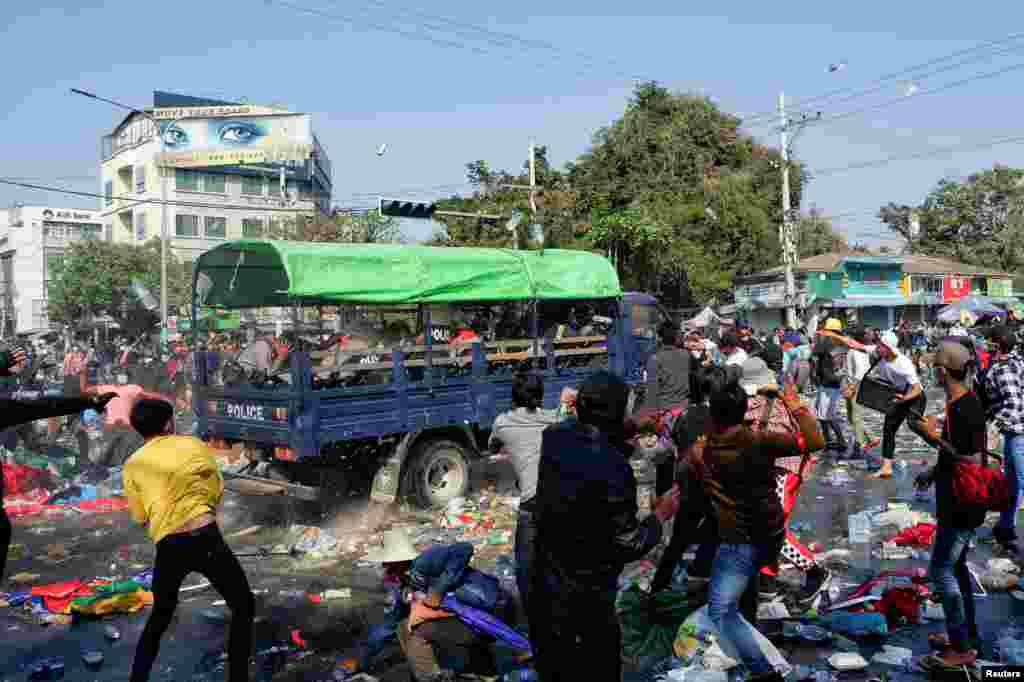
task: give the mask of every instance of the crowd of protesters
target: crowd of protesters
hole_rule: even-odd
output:
[[[534,664],[542,681],[621,679],[621,632],[615,608],[619,577],[625,565],[666,544],[650,593],[674,588],[672,577],[688,546],[696,546],[686,589],[705,593],[710,621],[733,646],[752,680],[782,680],[755,637],[758,602],[778,598],[780,561],[806,574],[796,600],[810,606],[824,591],[832,576],[788,528],[802,482],[811,474],[817,453],[863,458],[880,442],[866,434],[857,386],[872,372],[893,388],[885,414],[877,478],[891,477],[896,433],[903,424],[940,451],[936,466],[917,477],[919,488],[935,486],[937,533],[930,568],[931,583],[945,610],[947,634],[930,638],[936,652],[923,663],[935,670],[956,669],[975,661],[980,640],[966,560],[985,510],[959,504],[953,486],[955,464],[988,457],[988,422],[1003,435],[1005,470],[1014,491],[1014,511],[1024,493],[1024,361],[1018,351],[1019,329],[1013,319],[977,330],[955,328],[917,340],[906,324],[891,330],[846,329],[838,317],[828,317],[817,329],[756,334],[748,327],[730,328],[711,339],[666,323],[658,332],[659,348],[649,359],[639,401],[621,378],[602,369],[563,395],[563,413],[543,409],[543,377],[527,371],[514,377],[512,410],[496,419],[490,448],[513,462],[521,493],[515,552],[520,603],[528,621]],[[5,372],[24,378],[57,366],[63,379],[63,398],[8,402],[4,427],[13,429],[32,419],[104,411],[104,438],[93,462],[125,466],[125,489],[134,518],[145,526],[157,547],[154,609],[138,647],[132,680],[147,679],[161,639],[172,619],[182,578],[190,571],[204,573],[222,593],[234,614],[228,654],[231,679],[247,679],[252,636],[252,597],[245,576],[223,540],[214,517],[224,486],[208,446],[191,437],[174,435],[175,408],[187,409],[191,354],[182,343],[165,348],[124,341],[94,347],[74,341],[62,353],[39,345],[0,356]],[[396,590],[386,621],[373,628],[362,657],[344,663],[351,672],[365,670],[387,640],[398,640],[417,682],[458,679],[459,675],[494,673],[488,638],[456,617],[447,595],[474,581],[475,606],[511,618],[510,603],[468,566],[473,545],[439,545],[419,554],[401,531],[392,531],[369,559],[385,565],[385,582]],[[271,335],[248,340],[210,337],[206,349],[222,351],[248,373],[277,371],[288,358],[289,343]],[[651,514],[639,519],[638,485],[629,461],[651,430],[670,444],[668,458],[660,461]],[[916,352],[930,352],[929,366],[946,399],[945,418],[925,417],[926,396]],[[993,535],[1004,549],[1017,552],[1016,513],[1004,513]],[[0,540],[10,542],[10,524],[3,518]],[[670,539],[664,525],[674,518]]]

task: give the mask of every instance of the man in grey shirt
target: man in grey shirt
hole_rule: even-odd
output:
[[[515,539],[515,552],[517,584],[524,611],[528,614],[528,602],[531,583],[531,569],[535,556],[536,528],[534,522],[534,498],[537,486],[542,434],[547,427],[560,421],[556,411],[540,409],[543,402],[543,384],[540,375],[519,372],[514,379],[512,390],[513,409],[498,416],[495,421],[489,442],[490,451],[504,453],[511,461],[516,472],[520,493],[519,513]]]
[[[658,329],[661,345],[659,349],[647,362],[644,402],[640,410],[640,416],[656,416],[679,406],[685,411],[688,405],[690,390],[691,354],[684,348],[677,346],[678,329],[674,324],[667,322]]]

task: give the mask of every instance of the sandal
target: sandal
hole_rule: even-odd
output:
[[[935,653],[924,656],[920,661],[919,665],[922,670],[926,672],[956,672],[961,671],[966,667],[975,665],[977,658],[976,652],[972,650],[963,655],[962,660],[954,663],[949,661],[941,654]]]

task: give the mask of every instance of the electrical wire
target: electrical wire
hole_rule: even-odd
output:
[[[432,14],[413,8],[389,8],[387,4],[378,0],[368,0],[368,4],[390,11],[396,9],[401,13],[426,21],[435,22],[463,30],[453,30],[454,34],[472,39],[475,33],[485,37],[487,43],[501,47],[507,47],[514,44],[533,50],[542,49],[562,57],[566,56],[566,50],[554,43],[536,39],[525,38],[514,34],[490,29],[479,25],[461,21],[440,15]],[[594,57],[581,50],[570,50],[569,56],[581,58],[587,67],[594,68],[602,62],[616,69],[616,73],[630,80],[644,80],[646,77],[633,75],[621,70],[620,60],[612,56]],[[339,4],[336,0],[332,4]],[[433,24],[436,28],[438,23]]]
[[[830,124],[834,122],[851,118],[873,111],[904,103],[923,96],[935,94],[983,80],[987,80],[1024,69],[1024,62],[1005,67],[996,71],[979,74],[928,89],[918,91],[912,94],[902,96],[871,104],[857,109],[809,120],[808,123],[817,126]],[[763,125],[759,128],[767,127]]]
[[[355,27],[370,28],[381,32],[392,33],[414,41],[427,42],[439,47],[467,50],[482,56],[493,57],[503,57],[504,63],[511,63],[517,58],[531,57],[528,53],[522,52],[499,55],[492,51],[463,42],[454,41],[432,36],[426,33],[412,31],[404,28],[382,23],[367,19],[361,19],[348,14],[335,13],[319,9],[300,6],[284,0],[265,0],[267,4],[276,5],[287,8],[299,13],[310,15],[329,20],[338,21]],[[532,61],[531,66],[539,72],[547,71],[551,63],[547,63]],[[582,76],[589,76],[590,72],[586,70],[576,70],[573,75]]]
[[[873,85],[879,85],[910,76],[916,72],[959,57],[1020,40],[1024,37],[1024,32],[1018,32],[996,40],[986,41],[973,46],[931,59],[923,63],[904,68],[898,71],[884,75],[869,83],[865,86],[849,86],[833,90],[816,96],[797,98],[791,104],[786,107],[786,111],[795,111],[814,103],[818,103],[844,95],[860,87],[869,87]],[[743,116],[745,123],[768,117],[778,117],[778,111],[774,110]],[[914,79],[919,80],[949,69],[943,69],[930,74],[917,75]],[[972,60],[966,60],[960,64],[969,63],[985,57],[980,57]],[[1006,51],[1013,51],[1023,46],[1018,46]]]
[[[0,184],[34,190],[51,192],[69,195],[129,202],[129,206],[121,206],[111,212],[115,212],[146,204],[192,208],[203,208],[221,210],[232,210],[256,212],[312,213],[317,209],[303,209],[267,206],[237,205],[155,199],[140,199],[128,196],[109,196],[98,193],[80,191],[57,187],[21,182],[12,179],[0,178]]]
[[[839,167],[827,168],[811,172],[812,177],[816,178],[829,176],[856,170],[875,168],[899,161],[913,160],[932,157],[948,153],[979,150],[1005,144],[1018,144],[1024,142],[1024,136],[1016,136],[1012,137],[1005,137],[978,143],[969,143],[938,148],[911,154],[897,155]]]

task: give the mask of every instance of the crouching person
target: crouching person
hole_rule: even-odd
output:
[[[473,675],[495,675],[495,661],[489,637],[476,632],[451,612],[441,608],[443,598],[451,592],[459,600],[486,611],[499,612],[508,607],[495,579],[468,567],[475,548],[470,544],[437,545],[419,554],[402,530],[385,532],[382,547],[369,551],[365,560],[384,564],[384,582],[391,589],[392,601],[383,622],[371,628],[370,635],[359,658],[346,660],[342,666],[352,672],[365,672],[374,657],[396,636],[417,682],[432,682],[444,680],[473,679]]]
[[[153,581],[154,605],[137,647],[130,678],[131,682],[146,682],[157,655],[160,642],[174,615],[182,582],[192,571],[202,574],[224,598],[232,614],[228,647],[229,681],[236,682],[249,680],[249,661],[252,651],[254,611],[253,597],[245,573],[223,538],[216,522],[216,510],[223,494],[223,480],[216,463],[206,444],[196,438],[173,435],[173,406],[164,400],[141,399],[131,408],[131,423],[146,443],[128,459],[123,472],[124,488],[133,520],[145,526],[156,547]]]

